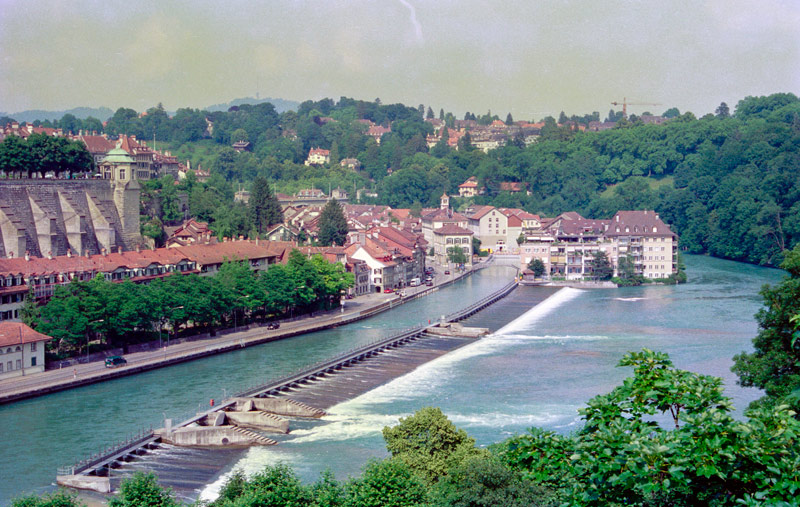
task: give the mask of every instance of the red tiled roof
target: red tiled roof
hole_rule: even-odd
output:
[[[47,341],[51,340],[50,336],[38,332],[21,322],[14,322],[4,321],[0,323],[0,346],[4,347],[28,343]]]
[[[475,233],[473,231],[458,226],[454,224],[446,224],[440,228],[434,229],[434,234],[447,235],[472,235]]]
[[[624,236],[676,236],[664,222],[660,219],[658,214],[654,211],[646,211],[620,211],[610,220],[608,229],[604,234],[609,237]]]

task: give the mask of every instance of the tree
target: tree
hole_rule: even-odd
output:
[[[122,481],[118,495],[112,498],[109,503],[109,507],[173,507],[178,505],[172,495],[171,490],[163,488],[158,485],[156,476],[152,473],[137,472],[132,478]]]
[[[380,461],[374,460],[367,464],[361,477],[352,480],[346,487],[346,499],[344,504],[348,507],[415,507],[424,505],[427,497],[425,488],[421,480],[415,476],[410,468],[401,461],[389,459]]]
[[[545,273],[546,267],[543,261],[538,258],[534,258],[529,262],[528,267],[534,274],[535,278],[540,278]]]
[[[40,496],[31,495],[13,499],[11,503],[11,507],[85,507],[85,504],[79,501],[76,494],[62,489],[60,489],[54,492]]]
[[[742,422],[733,418],[730,400],[722,396],[722,380],[674,368],[667,354],[645,350],[624,355],[618,366],[633,366],[634,374],[608,394],[596,396],[580,412],[585,421],[584,428],[568,437],[537,429],[504,442],[499,451],[505,462],[535,481],[558,490],[563,504],[591,506],[620,505],[783,505],[794,500],[796,484],[800,480],[798,434],[800,423],[786,407],[750,412],[750,421]]]
[[[331,199],[324,207],[319,218],[319,226],[318,241],[324,246],[337,245],[341,246],[345,244],[347,240],[348,225],[342,207],[335,199]]]
[[[509,126],[513,125],[514,121],[511,113],[509,112],[507,115],[505,122],[505,124]]]
[[[680,112],[678,108],[674,107],[668,109],[661,115],[665,118],[674,118],[680,116]]]
[[[726,118],[730,117],[730,111],[728,106],[725,102],[721,102],[719,106],[716,108],[715,113],[718,118]]]
[[[256,177],[253,183],[252,192],[248,204],[248,211],[250,215],[250,220],[255,227],[257,232],[261,234],[266,233],[270,227],[283,222],[283,215],[282,210],[277,198],[273,193],[268,181],[262,177]]]
[[[593,275],[595,279],[603,281],[612,279],[613,273],[613,268],[608,258],[607,254],[604,251],[598,250],[593,253],[593,257],[591,261]]]
[[[231,134],[231,140],[235,142],[242,141],[246,142],[249,141],[249,137],[247,131],[241,128],[234,130]]]
[[[387,448],[391,455],[409,467],[413,472],[427,483],[434,483],[447,473],[448,469],[470,456],[481,455],[486,452],[476,448],[474,440],[463,430],[456,428],[442,412],[440,408],[424,407],[411,416],[400,419],[397,426],[383,428],[383,435]]]
[[[754,402],[751,407],[771,407],[785,403],[800,411],[800,347],[797,316],[800,311],[800,244],[787,253],[781,267],[789,273],[789,277],[775,287],[765,286],[760,293],[766,305],[755,315],[760,329],[758,335],[753,339],[754,351],[750,353],[744,352],[734,357],[734,365],[732,369],[738,376],[740,385],[748,387],[757,387],[765,391],[765,396]]]
[[[271,507],[298,507],[310,505],[312,501],[311,493],[300,481],[296,474],[289,466],[280,464],[268,467],[246,480],[240,472],[234,474],[223,487],[218,500],[213,503],[213,507],[244,507],[248,506]]]
[[[459,265],[466,264],[468,260],[467,256],[461,248],[461,247],[456,246],[451,247],[447,248],[447,255],[448,261],[454,264]]]
[[[511,469],[495,457],[473,456],[458,464],[449,470],[447,475],[438,482],[431,492],[431,506],[436,507],[471,507],[475,506],[518,507],[553,506],[558,505],[552,492],[522,477],[519,472]]]
[[[433,119],[434,117],[434,113],[431,107],[429,106],[427,109],[426,115],[426,119]]]
[[[20,317],[23,323],[32,328],[35,328],[39,320],[41,314],[41,310],[36,300],[33,287],[31,285],[25,296],[23,305],[20,311]]]

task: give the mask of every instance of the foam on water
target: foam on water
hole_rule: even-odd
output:
[[[494,353],[530,339],[562,339],[566,337],[533,336],[522,334],[525,330],[533,329],[536,322],[584,292],[577,289],[563,288],[495,333],[419,366],[415,370],[359,396],[331,407],[325,417],[312,427],[292,430],[289,438],[280,444],[287,452],[281,452],[268,448],[253,448],[235,465],[234,469],[241,469],[250,474],[261,470],[267,465],[302,461],[302,457],[290,450],[293,445],[301,445],[313,442],[338,442],[352,439],[377,437],[385,426],[396,424],[399,418],[410,416],[411,412],[389,413],[394,403],[403,400],[412,400],[436,391],[451,380],[458,371],[459,363],[471,358]],[[481,414],[447,413],[456,425],[467,427],[504,427],[539,426],[563,420],[566,413],[564,407],[516,407],[519,413],[490,412]],[[231,473],[227,473],[203,489],[199,498],[205,500],[214,500]],[[605,337],[574,337],[580,339],[601,339]],[[568,407],[567,411],[574,414],[575,408]]]
[[[231,471],[221,474],[217,480],[207,485],[200,490],[199,500],[204,501],[214,501],[219,495],[220,490],[235,471],[240,470],[244,472],[246,476],[251,476],[258,472],[262,472],[267,465],[272,466],[280,464],[286,464],[290,466],[295,466],[300,463],[300,457],[289,453],[276,452],[276,450],[270,446],[254,446],[249,448],[244,457],[238,461]]]

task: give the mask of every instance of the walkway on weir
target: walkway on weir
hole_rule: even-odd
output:
[[[401,304],[426,295],[463,278],[482,268],[495,264],[494,259],[490,258],[485,261],[475,265],[472,270],[445,275],[438,270],[435,287],[411,287],[404,289],[406,296],[402,298],[395,294],[370,294],[346,301],[343,310],[339,308],[281,322],[281,328],[269,331],[265,326],[254,324],[233,329],[219,330],[217,336],[197,339],[192,337],[175,342],[166,347],[125,354],[128,364],[122,367],[107,370],[102,360],[69,366],[61,369],[54,369],[33,375],[14,377],[0,380],[0,404],[7,403],[143,372],[233,350],[351,323],[391,309]]]
[[[234,397],[290,397],[322,408],[326,408],[374,388],[458,347],[471,343],[475,339],[429,335],[426,331],[432,324],[412,328],[323,362],[311,366],[288,376],[238,393]],[[158,453],[173,447],[160,444],[157,436],[151,432],[135,436],[130,440],[58,471],[60,483],[67,484],[76,477],[108,477],[112,469],[129,466],[125,463],[147,460],[151,451]],[[496,292],[461,310],[443,317],[445,322],[458,322],[474,314],[510,294],[517,286],[517,281],[512,281]],[[236,402],[230,399],[205,412],[197,414],[180,423],[178,427],[191,425],[213,413],[230,407]],[[108,487],[114,487],[124,473],[114,472],[115,482],[108,482]],[[194,484],[175,483],[168,486],[192,488]],[[324,385],[333,377],[338,387]],[[216,449],[202,452],[218,453]],[[354,375],[359,381],[353,385]],[[184,481],[183,477],[177,477],[177,481]],[[172,482],[163,476],[162,481]]]

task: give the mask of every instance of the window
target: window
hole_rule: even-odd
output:
[[[30,351],[32,352],[36,352],[36,342],[32,342],[30,345]]]
[[[13,369],[13,365],[12,361],[8,361],[7,364],[7,369],[8,371],[12,371]]]
[[[17,359],[16,362],[16,369],[22,369],[22,366],[21,359]]]
[[[0,373],[3,373],[4,367],[4,366],[1,362],[0,364]]]
[[[119,179],[125,179],[125,169],[120,169],[119,172]]]
[[[31,359],[31,366],[36,366],[36,356],[32,356]]]

